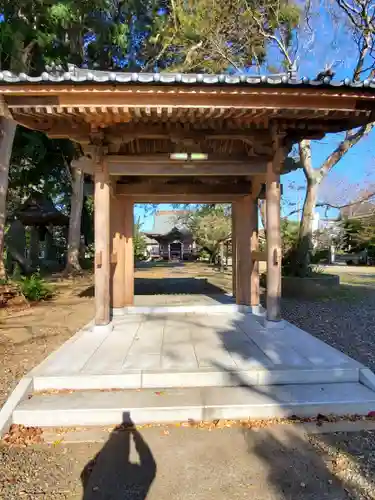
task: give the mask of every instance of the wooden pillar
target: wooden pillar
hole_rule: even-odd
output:
[[[30,229],[30,257],[31,265],[33,270],[37,270],[38,269],[40,264],[39,257],[40,241],[39,228],[33,225]]]
[[[101,159],[101,162],[96,166],[95,177],[95,209],[94,213],[95,219],[95,325],[100,326],[108,325],[110,322],[110,184],[107,166],[105,160]]]
[[[237,207],[236,202],[232,202],[232,293],[234,298],[237,292],[236,288],[237,286],[236,282],[237,266],[237,242],[236,219],[236,209]]]
[[[253,198],[249,195],[241,198],[236,202],[235,216],[236,220],[237,258],[237,265],[236,280],[237,284],[236,289],[236,304],[251,306],[251,282],[252,268],[251,241],[253,225],[252,217],[253,211],[252,209],[253,203]]]
[[[258,202],[257,198],[252,198],[252,204],[250,208],[251,236],[251,252],[259,252],[258,225]],[[259,300],[259,263],[258,259],[252,258],[251,263],[250,287],[251,293],[251,306],[258,306],[260,301]]]
[[[273,141],[274,151],[273,160],[267,163],[266,202],[267,238],[267,317],[268,321],[279,321],[281,318],[280,306],[281,292],[281,243],[280,220],[280,167],[282,151],[280,146],[279,139],[273,130]]]
[[[56,248],[54,242],[53,231],[53,227],[49,227],[51,228],[46,228],[45,237],[45,259],[49,261],[56,261],[57,256],[56,255]]]
[[[111,304],[113,308],[121,308],[125,306],[125,223],[124,197],[120,197],[112,196],[110,201],[111,207],[111,234],[112,240],[111,263]]]
[[[134,261],[133,238],[134,219],[133,214],[133,203],[131,199],[125,196],[123,201],[124,207],[124,255],[125,259],[124,290],[124,305],[129,306],[134,305]]]

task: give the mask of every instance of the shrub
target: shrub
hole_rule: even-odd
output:
[[[16,262],[13,269],[12,276],[12,280],[15,281],[19,282],[20,281],[22,277],[22,273],[21,268],[18,262]]]
[[[311,262],[307,267],[307,270],[300,262],[298,258],[298,251],[297,247],[290,247],[284,254],[282,258],[282,275],[290,277],[294,276],[297,277],[307,277],[312,275],[313,271],[313,266]]]
[[[49,284],[37,273],[35,273],[30,276],[23,276],[19,282],[20,290],[27,300],[32,301],[40,301],[50,299],[53,295],[53,290],[50,284]]]
[[[200,249],[198,256],[199,260],[204,261],[209,261],[210,259],[210,255],[208,251],[204,249]]]
[[[324,262],[328,262],[329,260],[329,253],[330,255],[329,249],[321,249],[313,252],[311,256],[311,263],[314,264],[318,264]]]

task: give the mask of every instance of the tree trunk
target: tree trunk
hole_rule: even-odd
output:
[[[312,235],[313,237],[313,225],[315,209],[316,206],[319,183],[315,180],[308,179],[301,221],[300,225],[298,246],[297,253],[297,258],[295,262],[296,267],[295,271],[298,276],[304,277],[309,274],[311,253],[313,246]]]
[[[224,272],[224,242],[221,242],[220,245],[220,271],[223,272]]]
[[[9,166],[13,143],[15,133],[17,124],[12,119],[1,118],[1,125],[0,148],[0,278],[3,279],[6,277],[6,273],[4,263],[4,243],[6,216],[6,205],[8,185],[9,170]]]
[[[81,233],[81,221],[83,202],[83,193],[84,175],[82,170],[76,168],[72,170],[72,184],[71,207],[69,223],[68,248],[67,257],[67,263],[65,271],[68,273],[81,271],[81,267],[79,261],[79,256]]]
[[[40,246],[40,236],[38,227],[34,226],[33,225],[30,229],[30,256],[32,271],[34,272],[38,271],[40,264],[39,256]]]
[[[215,248],[211,249],[207,249],[207,250],[210,254],[209,261],[209,263],[214,265],[217,263],[218,249],[216,246]]]
[[[258,201],[259,211],[261,222],[264,230],[265,238],[266,236],[266,224],[267,226],[266,217],[266,200],[262,200],[260,199]]]

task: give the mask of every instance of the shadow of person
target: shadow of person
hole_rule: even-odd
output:
[[[152,453],[142,436],[137,430],[130,418],[129,414],[124,414],[124,420],[125,424],[114,429],[108,440],[100,451],[84,468],[81,474],[81,479],[83,487],[83,500],[145,500],[156,474],[156,463]],[[138,461],[131,462],[131,455],[138,456]],[[130,445],[133,440],[134,448]]]

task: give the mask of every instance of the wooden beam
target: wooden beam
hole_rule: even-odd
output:
[[[51,138],[57,139],[62,138],[68,138],[76,142],[84,144],[90,142],[90,126],[82,120],[68,117],[64,115],[60,116],[47,117],[44,115],[37,112],[34,115],[14,112],[14,120],[21,125],[27,128],[43,132]]]
[[[255,261],[262,262],[266,262],[267,260],[267,252],[265,251],[252,250],[252,259]]]
[[[349,93],[345,90],[335,89],[324,90],[320,89],[307,89],[247,88],[243,86],[225,86],[209,87],[201,86],[187,87],[175,85],[171,86],[155,86],[151,85],[143,86],[116,83],[115,87],[111,85],[82,84],[77,88],[75,84],[59,85],[32,85],[28,84],[15,86],[0,84],[0,93],[4,94],[9,108],[29,106],[29,107],[54,105],[53,100],[57,98],[59,107],[102,107],[104,102],[106,107],[152,107],[211,108],[272,109],[306,109],[321,110],[328,109],[353,110],[358,109],[357,99],[369,101],[367,106],[371,107],[373,100],[371,93],[362,90]],[[45,96],[47,88],[49,94]]]
[[[115,263],[111,258],[111,304],[113,308],[121,308],[125,306],[125,233],[125,224],[124,203],[124,199],[113,196],[111,196],[111,232],[112,254],[116,255]]]
[[[225,160],[222,156],[219,160],[185,161],[170,160],[167,158],[161,160],[160,155],[148,156],[142,161],[142,155],[132,157],[108,156],[109,171],[110,175],[139,176],[165,175],[176,176],[216,176],[220,175],[237,176],[259,175],[266,173],[266,160],[246,158],[237,161],[232,159]]]
[[[79,158],[71,161],[71,167],[73,168],[77,168],[81,169],[84,173],[92,175],[93,174],[95,170],[95,166],[94,161],[86,156],[83,156]],[[110,174],[109,169],[108,170],[108,174]]]
[[[221,194],[193,194],[170,194],[158,195],[152,194],[131,196],[129,195],[124,195],[135,203],[145,204],[152,203],[158,204],[165,203],[188,203],[195,204],[218,203],[231,203],[244,195],[239,195],[229,194],[225,195]]]
[[[232,213],[232,293],[234,297],[236,297],[237,291],[237,216],[237,203],[233,202],[231,207]]]
[[[167,163],[172,165],[177,164],[198,165],[205,164],[209,165],[233,163],[234,164],[241,164],[245,163],[250,164],[257,164],[257,161],[251,159],[245,155],[208,154],[207,159],[197,160],[174,160],[170,158],[171,153],[156,153],[152,154],[144,154],[122,155],[108,155],[107,158],[108,165],[115,164],[124,164],[122,165],[135,164],[141,165],[148,164],[163,164]]]
[[[253,203],[253,198],[249,195],[240,198],[237,202],[236,213],[237,253],[237,269],[236,278],[237,282],[236,291],[236,303],[240,305],[251,305],[251,279],[252,267],[251,244],[253,221],[251,217],[251,211]]]
[[[228,127],[220,128],[216,130],[207,124],[200,129],[187,129],[182,127],[180,123],[155,124],[151,123],[134,123],[130,122],[108,127],[105,132],[105,137],[107,142],[115,142],[120,140],[126,143],[130,140],[143,139],[168,139],[177,144],[193,145],[198,142],[205,142],[209,140],[241,140],[248,143],[269,140],[258,127],[249,125],[247,128],[232,129]],[[206,123],[202,118],[197,121]],[[177,114],[181,115],[181,110],[177,110]]]
[[[262,174],[266,172],[266,166],[258,163],[257,165],[250,163],[252,162],[241,163],[211,164],[198,163],[198,162],[183,163],[173,162],[175,163],[156,164],[153,165],[149,164],[142,165],[138,163],[124,165],[112,164],[109,170],[109,175],[124,176],[150,176],[154,175],[185,176],[216,176],[220,175],[237,176],[245,176]]]
[[[124,302],[125,306],[130,306],[134,305],[134,260],[133,237],[134,220],[133,211],[133,203],[131,198],[123,198],[124,214],[124,226],[125,248],[125,265],[124,288]]]
[[[241,195],[248,194],[251,190],[251,182],[245,180],[242,182],[236,183],[218,184],[204,184],[192,183],[170,184],[147,182],[123,184],[116,183],[116,195],[141,196],[143,197],[149,195],[155,197],[160,197],[172,195],[178,196],[181,195],[185,196],[191,194],[195,196],[202,195],[225,195],[223,196]]]
[[[276,127],[272,127],[271,131],[273,139],[274,149],[274,154],[273,161],[268,162],[267,169],[266,200],[267,239],[267,319],[270,321],[279,321],[281,317],[281,259],[282,261],[281,248],[280,215],[280,171],[283,153]]]
[[[100,326],[109,324],[110,320],[110,193],[109,176],[105,162],[102,160],[100,164],[96,165],[97,169],[95,173],[95,209],[94,213],[95,221],[95,324]]]
[[[251,226],[250,247],[251,256],[250,271],[250,304],[253,306],[258,306],[260,302],[259,275],[259,261],[262,256],[262,252],[259,252],[258,223],[258,204],[256,196],[252,196],[252,204],[251,202],[249,217]]]

